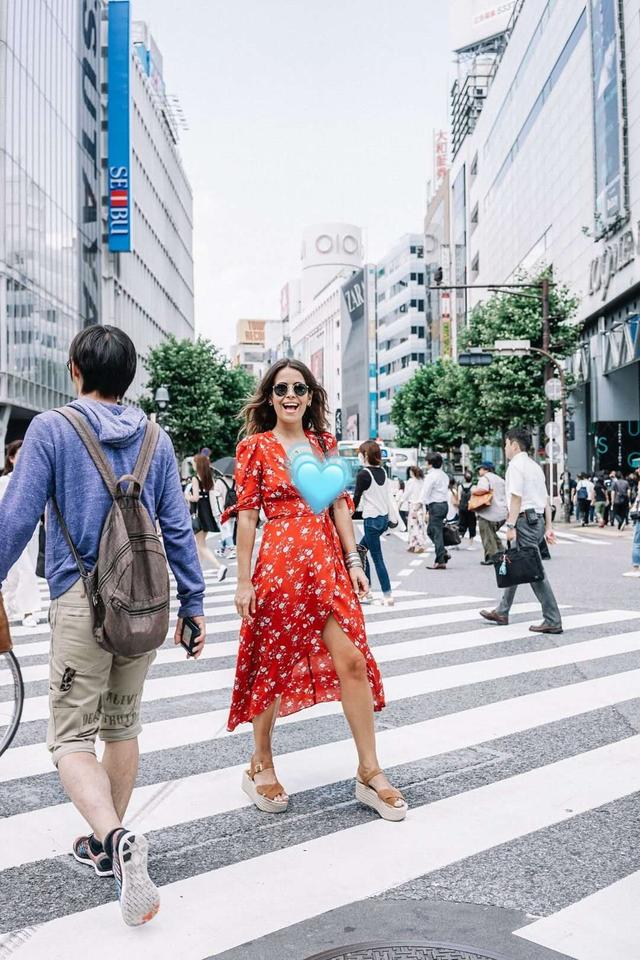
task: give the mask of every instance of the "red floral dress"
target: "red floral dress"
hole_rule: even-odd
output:
[[[281,444],[270,431],[244,438],[237,447],[236,483],[237,503],[223,514],[222,522],[242,510],[263,508],[267,520],[252,580],[256,595],[256,612],[252,619],[243,619],[228,730],[254,718],[281,696],[279,715],[288,715],[320,702],[340,700],[340,684],[330,656],[320,636],[331,613],[352,643],[364,654],[376,711],[385,706],[381,674],[367,644],[363,613],[346,568],[337,531],[328,511],[315,515],[290,481],[288,458]],[[306,433],[314,452],[322,459],[322,448],[315,433]],[[337,446],[334,436],[322,434],[322,440],[328,453],[334,452]]]

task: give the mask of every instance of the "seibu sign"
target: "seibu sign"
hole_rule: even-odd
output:
[[[628,227],[619,237],[606,244],[601,254],[591,261],[589,276],[589,295],[592,296],[600,292],[602,301],[606,299],[610,283],[617,273],[634,261],[636,254],[640,252],[640,220],[637,228],[638,240],[635,239],[633,229]]]

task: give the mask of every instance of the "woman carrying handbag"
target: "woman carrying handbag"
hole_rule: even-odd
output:
[[[364,525],[364,535],[360,546],[366,546],[375,567],[383,596],[382,603],[386,606],[394,606],[389,575],[384,559],[381,538],[389,527],[397,527],[400,517],[397,507],[391,493],[389,478],[381,465],[382,457],[379,445],[374,440],[367,440],[359,448],[359,456],[363,465],[356,477],[354,500],[356,510],[361,509]],[[369,580],[370,574],[368,559],[365,563],[365,574]],[[362,602],[370,602],[374,598],[368,593]]]
[[[285,812],[290,799],[273,770],[272,736],[278,714],[289,715],[320,702],[341,700],[355,743],[359,763],[355,783],[356,798],[387,820],[404,820],[408,807],[399,791],[393,788],[380,768],[376,752],[374,713],[385,705],[380,672],[368,646],[359,596],[369,589],[355,541],[348,493],[339,494],[330,510],[315,514],[291,481],[290,463],[297,453],[311,453],[321,461],[337,452],[336,439],[327,432],[327,393],[301,361],[281,359],[272,365],[243,411],[246,437],[238,444],[236,475],[237,502],[222,514],[222,522],[237,515],[238,581],[235,604],[243,619],[228,728],[233,731],[239,723],[252,722],[255,746],[250,765],[243,778],[242,788],[258,808],[269,813]],[[259,511],[263,509],[267,519],[253,576],[251,562]]]
[[[222,582],[227,574],[227,567],[221,563],[207,545],[208,534],[220,531],[214,515],[213,503],[214,479],[209,457],[199,454],[194,457],[194,465],[197,473],[193,478],[190,491],[185,496],[191,504],[192,527],[194,532],[200,562],[204,567],[204,561],[208,561],[216,570],[216,582]]]

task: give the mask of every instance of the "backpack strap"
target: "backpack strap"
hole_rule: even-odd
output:
[[[86,587],[89,578],[89,574],[72,540],[67,526],[55,497],[52,497],[51,501],[57,518],[82,579]]]
[[[84,416],[76,410],[68,406],[59,408],[54,411],[64,417],[74,428],[85,446],[112,498],[117,494],[117,482],[114,472],[103,451],[95,433]]]
[[[145,433],[136,463],[133,470],[135,480],[139,486],[139,493],[143,489],[153,459],[160,435],[160,428],[158,424],[148,419],[146,426]]]

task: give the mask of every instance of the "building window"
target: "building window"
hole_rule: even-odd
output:
[[[474,282],[478,278],[479,272],[479,251],[474,257],[471,263],[471,281]]]
[[[472,182],[477,175],[478,171],[478,155],[477,150],[471,162],[470,169],[470,175]]]
[[[479,220],[479,208],[478,203],[476,203],[471,213],[470,218],[470,233],[472,234],[475,230],[478,224]]]

